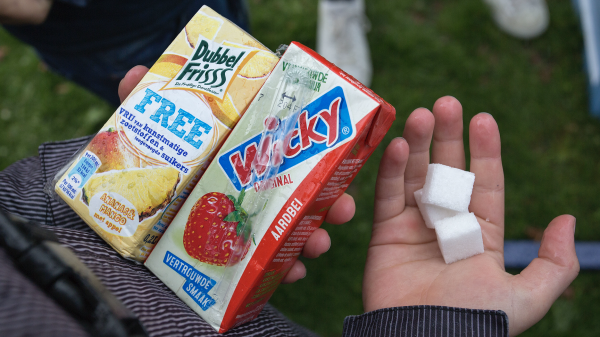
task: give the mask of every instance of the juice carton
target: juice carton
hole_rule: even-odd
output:
[[[300,254],[307,239],[322,223],[329,208],[344,191],[395,120],[395,109],[348,75],[306,47],[294,42],[290,45],[278,64],[189,197],[162,238],[144,264],[186,303],[218,331],[223,332],[249,321],[256,317]]]
[[[279,58],[247,33],[205,5],[199,10],[88,145],[75,155],[71,163],[60,172],[47,190],[53,191],[68,204],[105,240],[124,257],[142,262],[146,259],[224,141],[269,75]]]

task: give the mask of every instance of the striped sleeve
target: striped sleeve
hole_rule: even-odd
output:
[[[91,140],[92,136],[88,136],[60,142],[43,143],[38,149],[44,185],[52,180],[59,170],[63,168],[69,161],[74,154]],[[48,210],[47,217],[43,223],[56,226],[81,230],[90,232],[92,231],[72,209],[65,203],[52,198],[44,194],[47,201],[47,208]]]
[[[89,136],[71,140],[42,144],[38,149],[40,156],[27,158],[16,162],[0,172],[0,209],[46,225],[77,229],[91,232],[91,230],[69,206],[50,197],[44,193],[43,189],[46,183],[52,179],[58,170],[65,166],[74,153],[90,140]]]
[[[349,316],[344,320],[343,337],[372,336],[407,336],[416,337],[425,336],[430,337],[447,336],[508,337],[508,317],[502,310],[480,310],[438,306],[408,306],[406,307],[387,308],[370,312],[357,316]]]
[[[20,160],[0,172],[0,209],[42,224],[44,228],[52,231],[58,236],[60,243],[69,248],[94,272],[107,288],[135,314],[153,337],[222,336],[194,312],[144,266],[124,259],[98,236],[69,206],[45,195],[43,188],[55,175],[58,170],[65,166],[74,153],[89,141],[90,136],[61,142],[45,143],[39,147],[39,156]],[[0,246],[0,300],[0,336],[80,336],[85,334],[72,318],[62,311],[47,297],[14,268]],[[257,318],[227,332],[227,336],[242,336],[246,337],[261,336],[286,337],[291,336],[312,337],[317,335],[291,321],[268,303]]]

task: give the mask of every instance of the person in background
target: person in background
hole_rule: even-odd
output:
[[[365,5],[364,0],[319,0],[317,35],[317,52],[357,79],[365,85],[370,86],[372,78],[372,65],[369,47],[366,34],[370,29],[370,23],[365,13]],[[491,9],[493,18],[497,26],[503,31],[514,37],[521,39],[532,39],[539,36],[545,32],[549,23],[549,12],[545,0],[483,0]]]
[[[149,67],[153,64],[202,5],[207,5],[245,30],[249,29],[248,14],[244,0],[178,0],[172,1],[150,0],[0,0],[0,22],[8,32],[33,47],[50,69],[91,91],[115,106],[120,104],[117,94],[118,85],[129,69],[137,65],[144,65]]]
[[[496,24],[501,30],[514,37],[527,40],[535,38],[543,34],[546,30],[549,24],[549,14],[548,7],[545,0],[483,0],[491,9],[493,18]]]
[[[545,0],[483,0],[490,7],[494,21],[501,30],[516,38],[528,40],[541,36],[547,29],[550,21],[548,6]],[[587,79],[589,111],[593,117],[600,118],[600,25],[598,19],[600,15],[600,2],[593,0],[572,0],[575,11],[580,17],[584,46],[584,62]]]
[[[370,28],[370,24],[365,12],[364,0],[320,0],[318,10],[317,43],[316,51],[325,58],[336,65],[369,88],[372,78],[372,66],[370,52],[366,34]]]
[[[596,118],[600,118],[600,21],[597,19],[600,18],[600,3],[595,0],[572,0],[576,12],[580,18],[582,28],[584,47],[584,65],[587,77],[588,95],[588,101],[590,113]]]

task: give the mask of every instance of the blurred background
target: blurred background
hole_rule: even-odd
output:
[[[329,252],[315,260],[304,260],[309,272],[306,278],[292,285],[280,286],[270,302],[293,320],[324,336],[340,336],[344,317],[362,313],[361,290],[362,276],[372,219],[374,187],[378,163],[385,147],[391,139],[401,135],[406,118],[414,108],[425,107],[431,109],[436,99],[444,95],[452,95],[460,100],[464,109],[465,131],[471,117],[482,111],[491,113],[499,124],[506,184],[506,239],[540,240],[544,228],[557,215],[568,213],[577,217],[576,241],[600,241],[600,121],[588,114],[586,81],[583,58],[583,43],[579,21],[570,1],[549,1],[550,26],[542,36],[530,41],[517,40],[502,32],[494,25],[489,8],[481,1],[435,0],[367,0],[365,10],[372,24],[368,36],[373,64],[372,89],[397,108],[397,119],[390,132],[348,190],[357,202],[357,214],[351,222],[343,226],[323,225],[331,234],[333,244]],[[0,29],[0,170],[22,158],[37,155],[37,146],[44,142],[73,138],[95,133],[116,108],[49,71],[32,50]],[[523,336],[598,336],[600,328],[600,272],[584,270],[552,307],[543,320],[523,334]],[[296,40],[312,48],[316,46],[317,0],[249,0],[252,35],[274,51],[281,44]]]

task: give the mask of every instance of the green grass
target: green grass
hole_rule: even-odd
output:
[[[100,99],[83,89],[48,71],[31,48],[25,46],[4,31],[0,29],[0,123],[2,131],[0,135],[0,169],[4,168],[16,160],[37,154],[37,146],[44,142],[67,139],[91,134],[97,131],[110,116],[115,109]]]
[[[372,27],[369,36],[374,67],[373,90],[397,108],[397,119],[383,144],[402,134],[405,120],[411,111],[420,106],[431,108],[436,99],[444,95],[454,95],[464,106],[465,128],[472,116],[481,111],[492,113],[500,126],[506,185],[506,237],[510,239],[527,239],[533,233],[542,229],[558,214],[569,213],[578,217],[576,240],[600,240],[600,131],[600,121],[591,117],[587,110],[587,92],[582,60],[583,45],[578,21],[568,1],[550,1],[551,27],[541,38],[528,42],[513,39],[496,29],[482,1],[414,1],[366,0]],[[32,51],[0,31],[0,88],[0,169],[21,158],[36,154],[39,143],[91,134],[111,115],[113,108],[76,86],[44,70]],[[340,336],[344,316],[362,313],[361,282],[372,217],[375,173],[384,147],[381,146],[359,175],[349,190],[357,202],[358,210],[353,222],[343,226],[323,225],[332,234],[332,249],[317,260],[304,260],[309,270],[308,276],[295,284],[280,287],[270,302],[291,318],[325,336]],[[600,313],[600,273],[585,271],[575,280],[569,292],[560,298],[542,321],[526,332],[523,336],[596,336],[600,330],[600,321],[595,319]],[[253,35],[273,50],[280,44],[294,40],[315,48],[317,8],[314,0],[248,0],[251,7]]]

